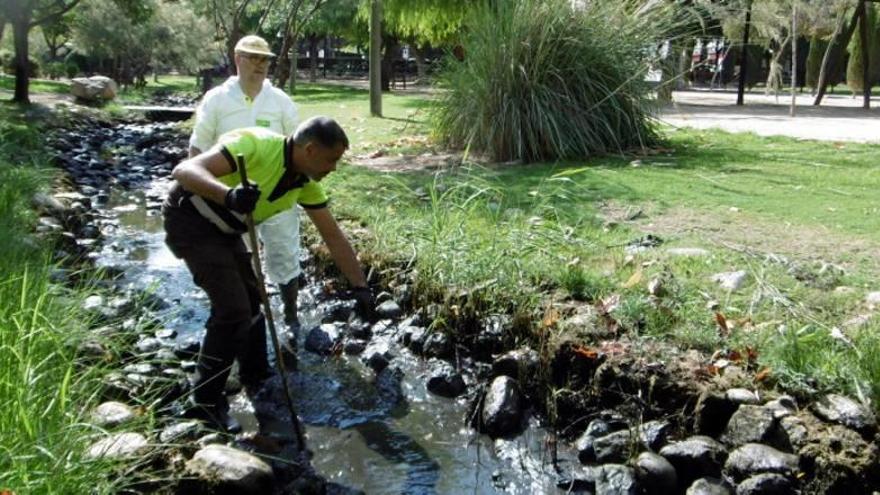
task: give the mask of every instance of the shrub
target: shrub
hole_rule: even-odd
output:
[[[655,43],[652,34],[660,32],[655,23],[660,14],[628,11],[629,2],[591,1],[581,8],[574,8],[568,0],[512,0],[475,7],[466,24],[462,60],[448,56],[439,83],[448,89],[434,112],[434,131],[439,140],[448,145],[486,153],[498,161],[516,160],[533,161],[581,157],[599,153],[618,152],[654,144],[658,138],[649,117],[650,103],[644,77],[649,67],[647,57]]]

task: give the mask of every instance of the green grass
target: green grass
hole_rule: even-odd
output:
[[[831,336],[846,320],[867,311],[861,301],[880,272],[870,252],[859,256],[848,245],[876,248],[880,239],[874,194],[878,185],[878,167],[871,145],[823,143],[709,131],[669,131],[665,152],[645,157],[606,157],[560,163],[494,167],[473,166],[446,173],[383,174],[349,166],[327,180],[337,213],[364,221],[375,235],[360,242],[365,258],[380,265],[389,262],[408,266],[414,272],[418,303],[441,302],[439,326],[451,332],[471,331],[478,317],[493,312],[513,313],[520,324],[510,336],[511,341],[539,343],[545,330],[540,321],[549,303],[591,304],[608,297],[620,298],[612,314],[623,332],[635,338],[668,341],[707,352],[752,347],[758,352],[758,365],[770,367],[773,377],[792,391],[839,390],[879,398],[880,342],[874,336],[880,324],[872,322],[862,330],[844,330],[849,342]],[[667,244],[628,259],[621,246],[658,222],[681,215],[662,235]],[[648,214],[646,220],[606,229],[599,215],[604,205]],[[744,288],[730,294],[710,279],[714,273],[745,269],[750,276]],[[712,254],[704,258],[672,257],[666,247],[703,247]],[[715,301],[734,329],[727,336],[720,332],[707,302]],[[661,278],[666,289],[659,298],[648,294],[647,284]],[[554,328],[559,339],[587,339],[581,329],[572,336],[560,325]],[[795,248],[818,241],[824,251],[804,254]],[[789,264],[764,256],[770,253],[788,255]],[[821,260],[841,264],[845,271],[822,266]],[[851,292],[833,291],[837,286],[851,287]]]
[[[49,283],[51,245],[40,242],[30,234],[36,217],[29,207],[32,194],[49,182],[53,172],[46,167],[47,156],[41,152],[43,136],[38,127],[15,107],[1,106],[0,114],[0,228],[4,234],[0,239],[0,366],[0,401],[5,406],[0,421],[0,488],[18,493],[111,493],[116,482],[109,475],[113,467],[100,463],[82,462],[81,457],[96,431],[84,422],[85,414],[94,406],[102,372],[100,368],[79,366],[75,354],[76,345],[85,337],[87,319],[77,308],[86,292],[67,290]]]
[[[29,86],[29,91],[37,93],[69,93],[69,83],[64,81],[56,81],[45,79],[31,79]],[[8,75],[0,75],[0,89],[3,89],[13,91],[15,86],[15,80],[14,76]]]

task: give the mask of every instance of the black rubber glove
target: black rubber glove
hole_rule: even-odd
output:
[[[255,208],[260,195],[260,190],[256,184],[252,184],[248,187],[238,186],[229,190],[226,195],[224,204],[227,208],[233,211],[244,214],[251,213]]]
[[[371,323],[378,321],[378,316],[375,310],[376,305],[372,293],[368,287],[357,287],[351,290],[356,302],[356,307],[355,305],[356,314],[361,318]]]

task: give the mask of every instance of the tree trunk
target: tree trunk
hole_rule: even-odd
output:
[[[792,25],[791,48],[792,53],[791,58],[791,97],[790,116],[794,118],[796,111],[796,95],[797,73],[797,3],[795,2],[792,6]]]
[[[382,0],[371,0],[370,29],[369,71],[370,87],[370,111],[372,116],[382,117],[382,106],[381,61],[382,39]]]
[[[849,43],[859,18],[859,11],[857,8],[846,30],[842,32],[837,32],[829,45],[828,49],[824,58],[818,84],[818,91],[815,99],[813,105],[816,106],[820,105],[827,89],[830,74],[837,70],[836,65],[841,53]]]
[[[871,88],[870,73],[869,52],[871,49],[868,42],[868,14],[865,1],[860,1],[858,9],[861,11],[859,29],[859,33],[862,49],[861,53],[863,90],[863,109],[870,109],[870,102]]]
[[[381,85],[383,91],[390,91],[392,82],[395,76],[393,62],[395,53],[397,50],[399,43],[397,38],[390,36],[382,41],[385,43],[384,52],[381,64]]]
[[[744,95],[746,80],[746,75],[748,63],[748,48],[751,23],[751,15],[752,1],[750,0],[747,6],[743,39],[741,50],[740,63],[740,71],[737,98],[737,105],[741,107],[744,103]]]
[[[15,54],[15,84],[13,101],[18,103],[29,104],[29,88],[30,66],[28,56],[28,38],[30,13],[28,10],[27,15],[23,12],[21,17],[12,19]]]
[[[317,80],[318,51],[318,43],[319,39],[317,35],[313,34],[309,36],[309,48],[310,70],[310,82],[315,83]],[[326,49],[325,51],[325,65],[326,63]]]
[[[410,45],[415,61],[417,70],[417,77],[419,81],[423,83],[426,79],[426,66],[424,52],[420,47],[419,49],[415,43]]]

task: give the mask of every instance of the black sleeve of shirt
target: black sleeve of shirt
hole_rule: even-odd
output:
[[[221,153],[227,160],[232,168],[232,172],[237,172],[237,165],[236,161],[229,150],[224,146],[219,149]]]
[[[325,208],[329,205],[329,201],[325,201],[325,202],[318,204],[305,204],[299,203],[299,204],[302,208],[307,209],[315,210]]]

